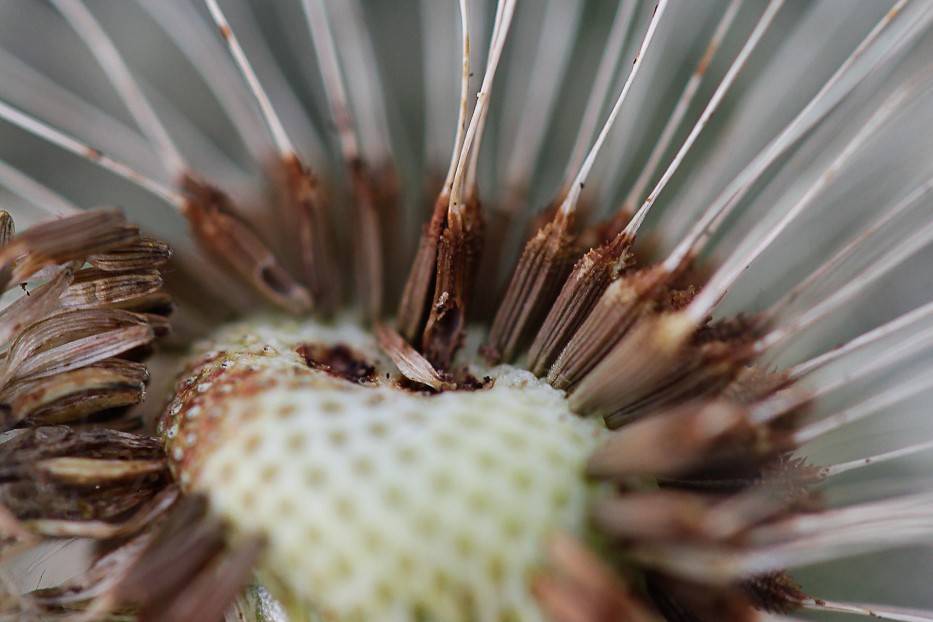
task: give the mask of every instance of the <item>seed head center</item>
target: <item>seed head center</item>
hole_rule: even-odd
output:
[[[545,540],[560,530],[582,532],[587,498],[593,491],[583,476],[584,461],[603,435],[602,425],[570,414],[564,396],[527,372],[504,366],[478,371],[491,379],[482,389],[430,394],[398,382],[398,374],[366,333],[349,323],[330,328],[313,323],[266,320],[235,325],[222,330],[193,357],[159,426],[177,477],[188,492],[206,495],[214,512],[226,519],[236,533],[261,535],[268,544],[261,568],[262,577],[299,620],[314,610],[340,620],[404,620],[420,612],[435,620],[488,619],[542,619],[529,593],[530,580],[543,566]]]

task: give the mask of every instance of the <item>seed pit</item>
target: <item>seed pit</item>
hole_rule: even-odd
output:
[[[279,474],[279,470],[278,466],[269,464],[263,467],[260,472],[260,478],[263,483],[267,485],[271,483],[277,478]]]
[[[298,346],[295,351],[302,358],[309,367],[323,371],[333,376],[359,384],[370,384],[376,382],[376,371],[375,366],[343,343],[331,346],[309,343],[305,343]]]
[[[309,486],[313,489],[324,485],[327,480],[327,474],[323,469],[315,467],[307,470],[305,474],[305,479]]]
[[[296,433],[289,437],[286,443],[289,450],[298,453],[303,452],[307,444],[307,437],[302,433]]]
[[[352,468],[355,473],[362,476],[367,476],[372,474],[375,468],[371,460],[365,456],[356,458],[353,462]]]

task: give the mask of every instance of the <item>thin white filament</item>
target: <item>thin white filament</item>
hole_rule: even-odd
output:
[[[929,223],[901,240],[899,244],[874,262],[855,279],[851,280],[829,297],[809,309],[788,326],[776,329],[761,339],[755,346],[762,351],[771,347],[822,320],[866,290],[869,285],[900,265],[933,241],[933,223]]]
[[[595,162],[596,158],[610,131],[642,64],[643,57],[647,51],[666,8],[669,0],[660,0],[656,6],[647,31],[640,48],[633,62],[632,69],[624,84],[621,92],[609,115],[609,116],[570,187],[566,197],[561,204],[560,213],[565,217],[574,213],[584,184]]]
[[[635,548],[632,552],[635,558],[683,576],[696,578],[707,584],[714,581],[730,582],[786,568],[845,558],[902,545],[926,543],[933,534],[933,493],[922,492],[906,496],[808,515],[800,515],[752,530],[742,538],[750,547],[743,550],[721,545],[657,544]]]
[[[558,99],[559,89],[567,70],[582,12],[582,3],[578,0],[566,2],[552,2],[547,5],[530,74],[526,99],[530,105],[527,111],[520,106],[516,106],[518,128],[511,143],[509,160],[506,167],[504,191],[523,194],[532,180],[532,172],[539,156]],[[507,150],[505,143],[499,148],[504,154]],[[505,206],[510,202],[506,199],[501,201]]]
[[[470,58],[469,0],[460,0],[459,4],[460,12],[462,49],[461,66],[460,94],[456,134],[447,176],[444,183],[444,192],[452,193],[453,184],[457,170],[461,152],[465,138],[469,100]]]
[[[336,41],[350,41],[351,45],[345,45],[341,48],[345,79],[351,100],[366,103],[365,114],[358,114],[356,118],[362,151],[366,152],[370,160],[380,164],[392,161],[392,151],[385,93],[379,74],[379,66],[371,35],[365,26],[359,0],[349,0],[345,2],[331,3],[330,10],[331,23]]]
[[[339,138],[344,159],[351,163],[360,157],[360,151],[343,77],[325,6],[322,0],[302,0],[302,6],[311,32],[313,45],[318,58],[325,88]]]
[[[4,101],[0,100],[0,117],[28,132],[85,159],[89,160],[161,198],[181,212],[185,209],[186,200],[180,193],[144,175],[132,168],[107,156],[96,149],[46,123],[15,108]]]
[[[33,115],[63,127],[74,133],[79,132],[82,137],[96,144],[109,145],[126,161],[154,176],[164,175],[161,161],[149,142],[134,128],[124,124],[27,65],[0,47],[0,84],[8,87],[9,103],[30,111]]]
[[[884,350],[868,361],[861,364],[861,366],[848,369],[840,378],[822,383],[810,396],[817,397],[828,394],[857,381],[877,373],[888,370],[916,355],[933,345],[933,327],[930,327],[905,339],[901,342]]]
[[[73,214],[82,211],[76,205],[11,165],[0,159],[0,184],[19,197],[46,212],[59,215]]]
[[[888,50],[858,72],[852,67],[879,38],[889,25],[903,14],[903,8],[909,0],[898,0],[829,79],[822,86],[819,91],[781,132],[746,166],[726,189],[722,192],[661,265],[667,272],[674,272],[697,249],[703,245],[764,171],[788,149],[825,117],[844,99],[848,96],[863,79],[888,60],[910,45],[918,34],[923,32],[933,15],[933,11],[925,10],[922,16],[912,21],[909,26],[910,33],[897,38]],[[833,97],[828,97],[851,69],[856,77],[848,84],[843,84]]]
[[[894,450],[828,466],[822,468],[822,474],[826,478],[862,468],[872,465],[878,464],[905,457],[933,449],[933,440],[914,444]]]
[[[238,133],[243,144],[254,159],[261,161],[266,157],[270,139],[267,126],[255,112],[253,97],[239,87],[239,75],[231,65],[219,61],[223,46],[212,37],[204,36],[212,30],[192,4],[178,3],[151,2],[147,0],[136,0],[137,4],[154,20],[198,73]]]
[[[710,311],[721,299],[728,289],[754,260],[806,209],[812,206],[817,198],[822,194],[837,175],[879,130],[914,97],[927,78],[925,73],[920,79],[913,80],[893,93],[845,146],[839,154],[801,198],[774,224],[769,224],[763,235],[745,255],[738,258],[734,258],[714,274],[710,281],[690,304],[686,311],[696,322],[707,316]],[[750,236],[756,237],[757,231]]]
[[[221,35],[257,102],[264,118],[272,135],[273,141],[282,157],[291,157],[297,153],[257,76],[225,17],[216,0],[204,0],[211,15],[219,30]]]
[[[52,0],[54,6],[64,17],[87,46],[122,99],[127,109],[133,117],[143,134],[147,136],[159,154],[167,171],[175,178],[180,178],[189,167],[147,98],[133,76],[120,53],[104,30],[85,5],[77,0]]]
[[[733,0],[720,19],[707,47],[680,95],[672,113],[657,140],[639,175],[622,204],[622,208],[627,211],[634,211],[636,202],[642,201],[641,197],[650,180],[651,175],[657,168],[664,154],[670,145],[678,129],[703,81],[710,63],[718,50],[721,43],[730,28],[741,5],[741,0]]]
[[[791,379],[799,379],[854,352],[876,343],[881,340],[907,327],[917,324],[933,316],[933,300],[893,320],[864,333],[840,346],[820,355],[791,367],[788,371]]]
[[[468,165],[465,172],[466,180],[464,184],[470,200],[475,199],[477,190],[476,180],[478,165],[478,160],[489,110],[489,93],[484,99],[485,105],[479,108],[480,116],[470,152]],[[492,34],[491,34],[489,50],[487,56],[487,66],[497,48],[499,55],[504,47],[507,34],[509,30],[508,23],[503,30],[503,21],[506,3],[500,2],[497,7]]]
[[[449,215],[457,217],[461,214],[463,202],[462,198],[464,177],[468,162],[468,157],[481,122],[483,115],[483,109],[487,106],[490,92],[502,52],[517,0],[500,0],[503,11],[500,27],[502,33],[498,38],[494,35],[491,44],[490,53],[481,88],[477,96],[477,102],[464,138],[451,187],[451,193],[448,211]]]
[[[823,418],[799,429],[793,435],[794,442],[798,444],[806,443],[858,421],[862,420],[879,413],[906,400],[921,394],[933,388],[933,378],[919,378],[913,377],[882,392],[862,401],[855,405]]]
[[[869,226],[808,276],[773,305],[770,314],[775,315],[798,299],[804,291],[820,279],[838,267],[843,265],[846,259],[874,240],[873,236],[879,232],[886,225],[909,210],[929,193],[933,188],[933,178],[929,178],[922,184],[907,194],[893,205],[885,206],[881,211],[881,217]]]
[[[633,19],[635,0],[625,0],[617,6],[604,51],[597,68],[595,80],[588,98],[586,107],[572,152],[567,165],[564,182],[557,198],[562,201],[569,191],[574,178],[586,155],[586,148],[598,123],[600,113],[604,105],[626,42]]]
[[[823,611],[854,614],[871,618],[896,622],[933,622],[933,612],[875,605],[850,603],[820,599],[806,599],[801,604],[802,608],[814,611]]]
[[[637,231],[651,207],[668,182],[677,170],[698,137],[714,113],[748,59],[765,33],[785,0],[772,0],[759,20],[742,49],[732,64],[688,136],[663,175],[625,229],[626,235],[633,236]]]
[[[424,58],[422,78],[425,98],[424,115],[425,136],[424,141],[424,154],[427,165],[433,173],[439,172],[441,162],[449,158],[455,159],[460,150],[455,139],[453,156],[449,156],[448,136],[449,126],[447,108],[449,104],[447,96],[451,89],[446,88],[451,77],[452,58],[460,59],[458,75],[461,86],[458,103],[463,103],[469,100],[462,85],[462,61],[469,31],[463,24],[463,8],[461,3],[459,18],[461,47],[460,54],[450,54],[450,32],[439,26],[448,22],[447,3],[439,3],[432,0],[420,0],[419,4],[422,42]],[[457,123],[458,133],[465,130],[465,112]],[[451,165],[447,180],[444,186],[446,192],[452,179],[455,165]]]

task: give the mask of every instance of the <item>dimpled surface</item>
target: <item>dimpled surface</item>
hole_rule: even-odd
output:
[[[524,372],[505,366],[483,371],[495,380],[488,389],[431,395],[404,390],[385,377],[395,372],[365,335],[348,326],[330,330],[307,324],[245,324],[229,329],[196,355],[162,421],[162,433],[177,476],[188,491],[206,493],[214,509],[243,533],[261,533],[269,542],[260,572],[297,622],[320,615],[327,620],[542,620],[530,593],[530,581],[543,562],[543,543],[558,528],[581,532],[587,497],[593,492],[582,476],[584,460],[602,436],[602,427],[568,412],[563,395]],[[347,344],[376,367],[375,379],[360,384],[311,368],[293,350],[310,338],[317,344]]]

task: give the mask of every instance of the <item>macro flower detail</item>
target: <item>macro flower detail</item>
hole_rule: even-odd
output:
[[[933,552],[933,489],[930,484],[931,321],[930,241],[933,6],[922,0],[846,3],[525,0],[376,2],[323,0],[122,2],[105,8],[79,0],[40,0],[0,5],[0,201],[0,496],[0,621],[538,621],[698,622],[876,618],[914,622],[933,620],[922,569]]]

